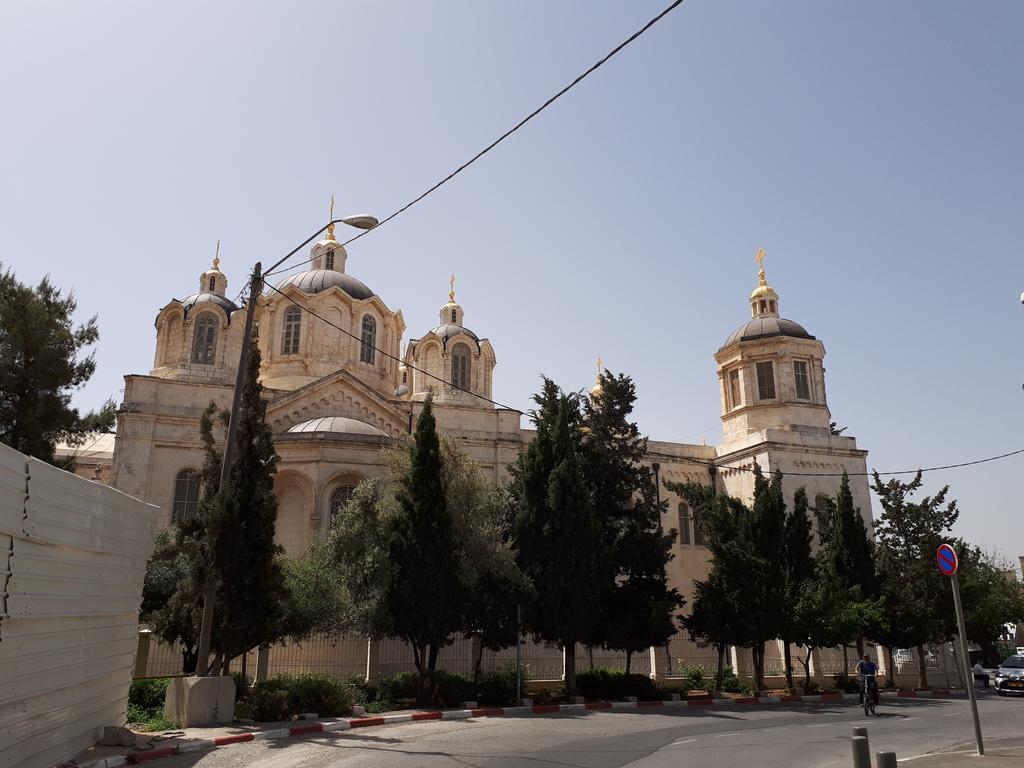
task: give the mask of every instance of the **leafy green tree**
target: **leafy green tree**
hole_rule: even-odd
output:
[[[582,442],[586,483],[592,494],[595,515],[605,530],[607,572],[600,598],[603,616],[589,642],[626,652],[626,672],[630,671],[632,654],[665,644],[677,630],[674,615],[684,602],[678,590],[668,585],[666,568],[673,556],[671,552],[674,533],[661,531],[661,516],[667,504],[660,503],[652,472],[642,464],[648,442],[630,418],[636,398],[635,385],[630,377],[605,370],[591,396],[583,398]]]
[[[820,575],[806,584],[793,608],[794,626],[800,629],[801,635],[797,643],[806,649],[805,657],[800,660],[805,670],[805,686],[810,683],[809,660],[814,649],[836,646],[847,643],[863,626],[876,626],[880,618],[878,601],[862,597],[859,586],[848,587]]]
[[[115,423],[116,404],[110,399],[99,410],[81,414],[71,404],[72,394],[88,382],[97,368],[93,352],[82,357],[82,351],[98,342],[99,334],[96,315],[77,327],[71,321],[78,304],[72,291],[65,295],[45,276],[35,288],[18,282],[14,272],[0,265],[0,441],[28,455],[53,463],[56,444],[61,441],[82,446],[90,433],[110,431]]]
[[[1024,585],[1017,579],[1015,569],[1009,564],[962,540],[948,542],[957,550],[959,563],[958,576],[964,612],[965,626],[969,640],[978,643],[982,650],[982,655],[991,664],[997,664],[1001,661],[996,645],[1007,623],[1018,623],[1024,621]],[[953,622],[949,622],[948,631],[951,638],[957,631]]]
[[[410,465],[408,474],[402,478],[398,495],[400,511],[392,520],[393,529],[389,550],[393,565],[388,604],[394,634],[412,644],[419,678],[418,700],[421,705],[429,704],[431,696],[431,683],[439,652],[463,626],[463,607],[468,596],[460,577],[457,556],[457,532],[448,504],[442,471],[440,444],[429,397],[418,418],[413,443],[410,448]]]
[[[593,637],[600,617],[600,600],[593,597],[602,595],[607,577],[607,534],[601,519],[596,515],[582,467],[581,417],[578,396],[564,393],[549,379],[545,378],[542,390],[534,399],[539,408],[531,414],[536,426],[536,436],[510,468],[512,479],[510,490],[515,508],[514,531],[519,566],[536,591],[537,597],[525,606],[526,627],[538,639],[559,644],[564,648],[566,663],[565,683],[568,696],[576,694],[575,673],[576,644]]]
[[[784,656],[787,686],[793,687],[791,644],[801,642],[804,634],[800,625],[797,607],[805,591],[816,578],[816,563],[811,551],[812,534],[808,509],[808,501],[805,489],[801,487],[795,492],[793,509],[785,520],[783,557],[784,583],[781,638],[784,643]]]
[[[937,494],[914,501],[910,499],[922,487],[922,473],[918,472],[912,481],[904,482],[894,478],[884,483],[875,472],[873,487],[883,511],[874,524],[878,551],[876,569],[879,577],[882,606],[882,622],[873,634],[888,647],[916,647],[919,666],[919,687],[928,687],[924,644],[944,641],[949,634],[946,616],[952,611],[950,586],[934,565],[935,553],[959,515],[955,499],[947,502],[948,486],[943,487]]]

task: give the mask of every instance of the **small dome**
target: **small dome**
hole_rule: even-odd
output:
[[[447,347],[449,339],[461,335],[465,335],[474,341],[479,346],[480,339],[475,333],[461,325],[453,324],[445,324],[434,328],[431,332],[441,338],[445,347]]]
[[[384,431],[375,426],[352,418],[335,416],[313,419],[300,423],[289,428],[287,433],[323,433],[350,434],[388,437]]]
[[[234,302],[221,295],[209,292],[202,292],[190,296],[180,301],[185,311],[186,315],[193,306],[203,304],[215,304],[224,310],[229,317],[235,311],[240,309]]]
[[[760,316],[752,319],[734,331],[726,340],[721,348],[723,349],[735,343],[779,336],[808,339],[815,339],[813,335],[809,334],[803,326],[791,320],[769,316]]]
[[[295,286],[304,292],[316,294],[336,286],[356,300],[368,299],[375,293],[360,281],[343,272],[323,269],[316,269],[299,273],[288,277],[277,284],[276,289],[281,290],[288,286]]]
[[[751,296],[751,300],[763,298],[779,299],[778,295],[772,287],[766,284],[762,285],[758,285],[752,293]]]

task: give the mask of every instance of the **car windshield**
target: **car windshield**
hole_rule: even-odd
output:
[[[1024,668],[1024,656],[1016,656],[1016,655],[1007,658],[1000,666],[1002,667],[1017,668]]]

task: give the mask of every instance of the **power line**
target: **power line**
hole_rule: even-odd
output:
[[[418,372],[447,386],[473,396],[501,408],[521,414],[524,412],[519,409],[506,405],[448,381],[443,378],[404,361],[400,358],[374,345],[369,345],[371,349],[385,357],[405,365],[407,369]],[[329,320],[322,315],[301,304],[271,284],[267,283],[267,287],[279,294],[287,301],[328,325],[338,330],[351,338],[363,343],[363,339],[355,334]]]
[[[870,477],[876,474],[883,476],[891,476],[913,474],[944,470],[976,465],[995,461],[1024,453],[1024,448],[1006,453],[980,459],[951,464],[911,470],[867,472],[846,472],[849,477],[862,476]],[[713,462],[692,457],[684,457],[660,452],[648,451],[647,456],[669,460],[693,463],[715,468],[717,470],[733,470],[744,471],[754,473],[754,468],[747,466],[733,466],[717,464]],[[788,472],[782,472],[782,476],[831,477],[841,477],[844,473]]]
[[[428,189],[399,208],[379,222],[377,226],[364,231],[341,243],[343,247],[357,240],[387,223],[440,188],[515,133],[627,46],[638,38],[665,16],[681,4],[684,0],[676,0],[659,13],[559,91],[487,146]],[[279,270],[268,272],[266,276],[276,274]],[[299,265],[308,263],[312,259],[308,259]]]

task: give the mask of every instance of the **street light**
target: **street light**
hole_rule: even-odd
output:
[[[261,262],[256,262],[250,283],[249,299],[246,303],[247,313],[233,395],[232,405],[224,449],[218,489],[224,488],[228,480],[233,459],[241,399],[251,346],[252,331],[257,300],[262,291],[263,277]],[[214,606],[216,595],[216,584],[213,578],[208,578],[204,603],[195,674],[198,678],[208,676],[209,654],[211,640]],[[269,274],[327,229],[333,237],[334,224],[341,223],[363,230],[369,230],[379,225],[377,218],[367,214],[357,214],[337,219],[333,218],[334,199],[332,194],[330,210],[331,220],[267,270]]]

